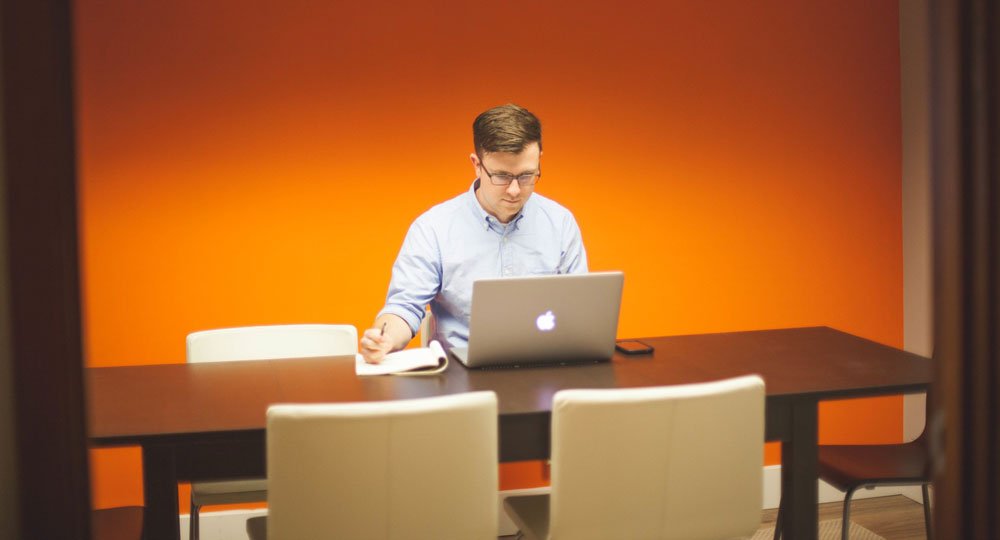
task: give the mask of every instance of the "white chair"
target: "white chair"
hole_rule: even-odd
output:
[[[259,360],[283,358],[347,355],[357,353],[357,329],[351,325],[311,324],[297,324],[230,328],[201,331],[188,334],[186,341],[188,362]],[[263,479],[207,482],[193,482],[191,486],[190,539],[199,540],[199,514],[202,506],[209,505],[267,501],[267,482]]]
[[[503,501],[512,493],[518,490],[505,490],[498,493],[498,515],[497,536],[507,536],[516,534],[517,530],[515,525],[504,512],[499,511],[499,508]],[[424,317],[419,328],[420,342],[420,347],[427,347],[432,339],[436,330],[436,320],[429,306],[425,310]],[[548,492],[548,486],[540,488],[533,488],[533,491],[543,491]]]
[[[425,311],[424,317],[419,328],[420,338],[420,347],[427,347],[432,339],[436,329],[436,320],[428,305]]]
[[[764,382],[756,375],[715,382],[667,387],[560,391],[554,395],[552,417],[552,495],[509,497],[504,507],[527,539],[715,539],[751,536],[759,525],[761,516],[764,427]]]
[[[289,540],[328,538],[404,539],[495,539],[497,511],[497,402],[494,392],[474,392],[446,396],[396,401],[334,404],[276,405],[269,408],[267,422],[267,464],[269,487],[269,511],[267,517],[248,520],[247,530],[253,540],[261,539],[261,521],[266,521],[267,538]]]

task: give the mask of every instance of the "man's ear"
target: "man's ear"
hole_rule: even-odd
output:
[[[473,153],[470,154],[470,160],[474,168],[475,168],[479,166],[479,162],[477,154],[473,152]]]

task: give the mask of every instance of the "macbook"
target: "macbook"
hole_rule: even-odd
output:
[[[623,283],[623,272],[598,272],[585,274],[569,274],[476,280],[473,285],[468,348],[452,348],[451,354],[468,367],[516,367],[525,365],[593,362],[610,360],[614,351]]]

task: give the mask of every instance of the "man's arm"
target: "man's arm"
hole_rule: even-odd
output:
[[[425,307],[434,297],[440,288],[441,276],[438,248],[431,228],[425,220],[418,219],[409,230],[394,264],[385,306],[376,318],[374,326],[364,332],[359,349],[364,359],[370,363],[378,363],[390,352],[404,348],[414,336],[424,314]]]
[[[580,228],[571,214],[565,224],[564,222],[563,243],[561,258],[560,273],[588,273],[588,266],[586,252],[582,240]]]
[[[363,335],[360,341],[360,351],[366,362],[376,364],[381,362],[388,353],[404,348],[414,336],[407,322],[397,315],[386,313],[376,318],[374,326],[364,331]]]

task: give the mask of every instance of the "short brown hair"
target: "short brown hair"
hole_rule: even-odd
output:
[[[541,150],[542,139],[541,124],[537,117],[529,111],[513,103],[503,105],[492,108],[478,115],[473,123],[473,135],[476,154],[482,157],[483,153],[501,152],[520,153],[529,144],[537,142]]]

